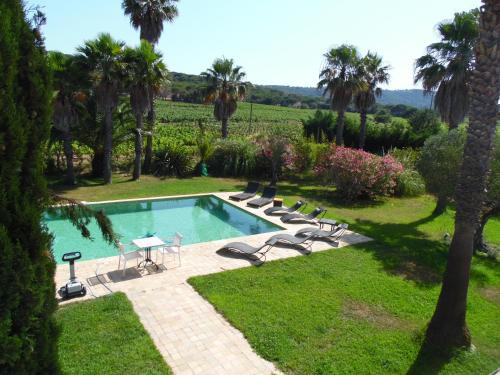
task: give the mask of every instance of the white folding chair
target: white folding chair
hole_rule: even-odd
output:
[[[176,254],[178,258],[178,263],[180,267],[181,265],[181,242],[183,238],[183,236],[177,232],[176,232],[173,238],[172,239],[171,244],[168,246],[158,248],[157,252],[156,253],[156,263],[158,260],[158,254],[161,254],[162,258],[161,264],[164,264],[164,258],[165,254],[172,254],[175,259]]]
[[[128,260],[136,259],[137,265],[138,267],[139,263],[139,259],[143,260],[143,256],[138,249],[129,252],[125,252],[125,245],[119,241],[118,245],[119,249],[119,259],[118,270],[120,270],[121,263],[123,262],[123,276],[125,275],[126,269],[126,265]]]

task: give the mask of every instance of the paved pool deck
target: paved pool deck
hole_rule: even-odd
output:
[[[278,217],[268,216],[263,213],[265,208],[255,209],[247,207],[245,202],[237,202],[229,201],[228,196],[235,193],[213,193],[218,197],[245,210],[283,227],[282,231],[208,242],[183,246],[181,250],[181,265],[167,254],[164,266],[157,272],[147,270],[139,272],[135,269],[136,261],[129,261],[124,278],[121,271],[117,271],[118,257],[112,257],[76,262],[76,276],[87,285],[87,296],[60,303],[70,303],[103,296],[113,292],[124,292],[131,301],[138,316],[166,361],[170,366],[175,374],[229,374],[234,375],[245,374],[276,374],[280,373],[272,363],[263,359],[254,352],[241,332],[236,329],[188,284],[187,279],[193,276],[204,275],[245,267],[255,266],[256,262],[225,252],[217,252],[226,242],[241,241],[253,246],[260,246],[272,235],[280,233],[294,234],[298,230],[311,224],[283,224]],[[369,241],[369,237],[348,231],[337,244],[333,244],[322,241],[315,241],[312,247],[313,252]],[[273,247],[267,254],[267,261],[305,255],[304,251],[286,247]],[[67,264],[57,265],[55,280],[57,289],[66,283],[70,272]]]

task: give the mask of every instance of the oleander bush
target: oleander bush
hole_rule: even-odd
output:
[[[329,152],[324,154],[315,169],[316,174],[324,179],[325,182],[332,184],[336,187],[338,193],[342,197],[348,200],[354,200],[360,198],[367,198],[372,199],[377,196],[390,195],[394,193],[397,185],[397,178],[403,171],[403,166],[390,155],[382,157],[361,150],[332,145]]]

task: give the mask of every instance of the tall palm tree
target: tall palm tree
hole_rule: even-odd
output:
[[[427,46],[427,54],[417,59],[415,65],[415,83],[421,81],[425,91],[432,94],[435,90],[434,105],[444,122],[448,123],[450,129],[455,128],[464,120],[469,108],[469,84],[474,62],[474,45],[478,36],[478,10],[474,9],[468,12],[456,13],[452,22],[439,23],[438,30],[441,36],[441,41]]]
[[[367,112],[376,102],[376,97],[379,97],[382,93],[382,89],[378,86],[381,84],[388,83],[390,77],[388,71],[391,67],[382,65],[382,58],[376,54],[369,52],[361,61],[360,67],[361,71],[360,74],[365,83],[365,88],[357,93],[354,98],[354,102],[356,107],[360,113],[360,123],[359,144],[359,148],[363,150],[365,140],[366,128]]]
[[[69,184],[75,184],[75,178],[73,162],[72,129],[78,119],[76,104],[75,100],[77,91],[80,88],[75,79],[78,75],[78,69],[75,69],[74,58],[72,55],[68,55],[55,51],[48,52],[48,63],[51,69],[53,76],[53,87],[55,90],[53,100],[53,125],[60,133],[63,144],[63,149],[66,161],[66,182]]]
[[[471,106],[468,132],[461,169],[461,176],[457,186],[456,203],[455,232],[450,246],[447,265],[437,306],[426,333],[427,343],[443,348],[470,346],[471,338],[466,322],[467,295],[471,260],[472,259],[474,234],[478,226],[480,210],[485,196],[486,185],[497,124],[498,102],[500,95],[500,57],[500,40],[497,35],[500,28],[500,2],[496,0],[484,0],[480,11],[479,36],[475,50],[475,66],[470,79],[470,92]]]
[[[113,134],[113,112],[119,102],[119,96],[124,75],[123,56],[124,42],[118,41],[113,39],[110,34],[102,33],[94,40],[87,41],[77,49],[79,53],[78,58],[81,64],[90,74],[97,103],[98,111],[104,114],[104,136],[103,175],[104,181],[107,185],[112,182],[112,156]]]
[[[248,84],[242,81],[247,74],[242,71],[242,67],[235,65],[233,59],[219,58],[213,62],[212,67],[200,74],[207,80],[208,85],[207,89],[206,102],[214,102],[214,117],[221,122],[222,126],[221,130],[222,138],[227,138],[228,132],[228,121],[237,109],[237,102],[244,98]]]
[[[162,55],[154,51],[153,47],[147,40],[142,40],[140,45],[136,48],[127,48],[124,53],[124,58],[127,73],[126,78],[126,85],[130,95],[130,104],[136,120],[135,145],[135,155],[133,175],[133,180],[140,179],[141,173],[142,143],[143,125],[143,117],[146,110],[148,109],[153,98],[150,95],[151,89],[158,90],[161,84],[165,81],[167,72],[165,65],[162,60]]]
[[[337,111],[338,115],[336,128],[336,144],[343,145],[344,116],[347,108],[353,97],[360,89],[364,88],[364,83],[361,79],[359,70],[360,58],[356,47],[344,44],[336,48],[333,48],[324,55],[325,59],[325,66],[319,76],[318,88],[324,89],[323,95],[328,94],[332,110]]]
[[[122,5],[125,15],[130,16],[130,22],[135,29],[140,29],[140,40],[144,39],[154,45],[159,41],[164,27],[164,22],[172,22],[178,15],[178,10],[176,4],[179,0],[123,0]],[[151,91],[149,95],[152,99],[149,106],[147,123],[148,127],[147,141],[144,162],[144,172],[149,173],[151,168],[152,152],[152,134],[155,122],[154,96],[155,92],[154,88],[150,88]]]

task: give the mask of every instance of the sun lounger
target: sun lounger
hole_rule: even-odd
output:
[[[307,204],[305,201],[299,200],[292,206],[288,208],[286,207],[270,207],[263,211],[267,215],[283,215],[294,212],[301,208],[305,208]]]
[[[229,199],[237,201],[242,201],[251,198],[255,196],[258,190],[260,185],[259,183],[254,181],[250,181],[247,185],[246,189],[241,193],[229,196]]]
[[[316,217],[321,214],[324,216],[326,212],[326,209],[319,207],[318,206],[315,210],[310,213],[306,215],[305,215],[301,213],[293,213],[287,214],[281,217],[281,221],[285,223],[305,222],[316,223]]]
[[[261,198],[259,198],[252,200],[247,203],[247,205],[251,207],[258,208],[262,207],[268,204],[272,203],[276,195],[277,188],[273,186],[268,186],[264,188]]]
[[[294,236],[289,234],[284,233],[282,234],[278,234],[271,237],[268,241],[274,241],[275,244],[282,243],[289,244],[294,246],[298,246],[305,247],[310,252],[311,248],[313,236],[299,237]]]
[[[330,231],[318,229],[317,227],[310,227],[301,229],[296,232],[295,236],[304,236],[309,237],[315,239],[325,239],[331,241],[338,241],[342,236],[348,228],[348,224],[339,224],[331,229]]]
[[[266,253],[274,246],[277,241],[271,238],[265,242],[262,246],[258,247],[254,247],[245,243],[241,242],[232,242],[227,244],[219,249],[225,249],[237,252],[246,256],[251,259],[257,258],[258,260],[265,261],[266,257]]]

